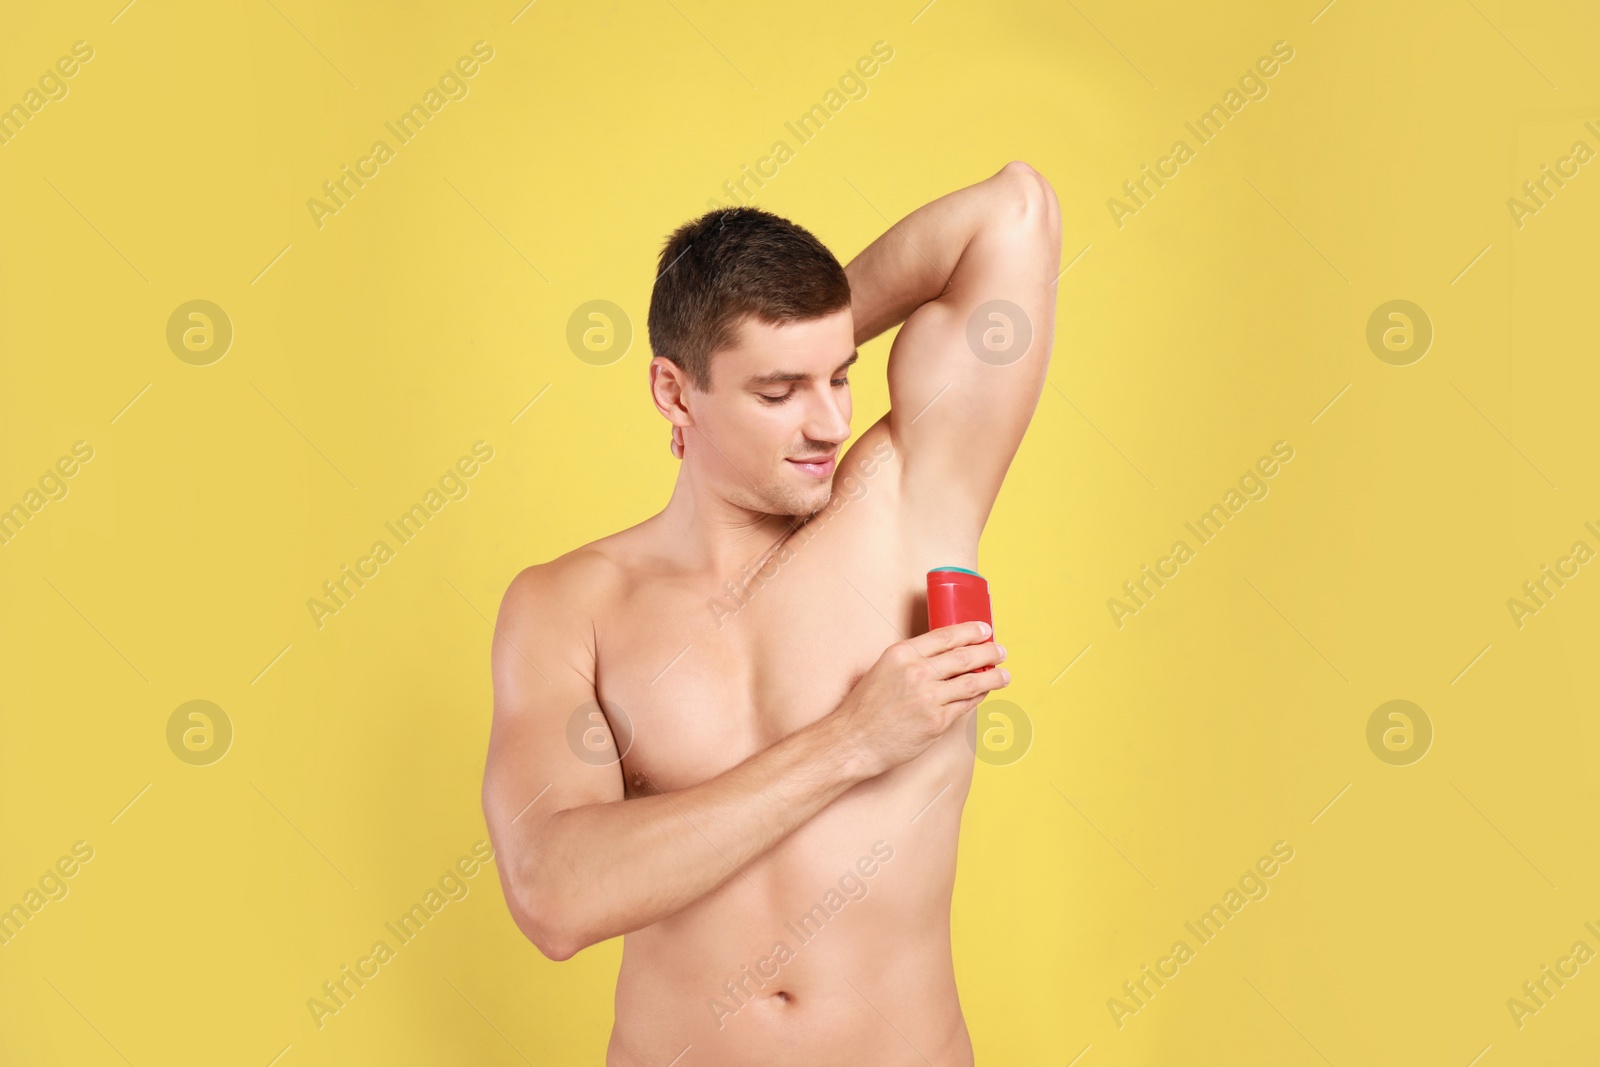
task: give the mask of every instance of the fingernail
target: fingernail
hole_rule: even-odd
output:
[[[1002,660],[1006,658],[1007,654],[1005,646],[997,644],[997,648],[999,655]]]
[[[980,622],[980,626],[982,627],[982,635],[986,637],[992,636],[993,631],[990,623]]]
[[[1006,684],[1010,684],[1011,676],[1008,670],[1002,667],[1003,668],[999,668],[1002,679]]]

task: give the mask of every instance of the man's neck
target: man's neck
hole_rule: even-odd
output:
[[[695,482],[687,465],[681,469],[668,503],[651,521],[661,539],[663,551],[687,570],[715,578],[737,577],[743,568],[757,570],[808,517],[764,513],[743,507]]]

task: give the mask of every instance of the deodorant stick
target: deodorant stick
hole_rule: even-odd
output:
[[[988,586],[986,580],[976,572],[960,567],[947,566],[935,568],[927,572],[927,606],[929,630],[970,621],[981,621],[989,624],[993,641],[993,627]],[[978,671],[992,670],[988,665],[974,669]]]

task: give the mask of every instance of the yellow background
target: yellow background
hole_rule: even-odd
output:
[[[782,137],[796,150],[755,202],[808,226],[845,261],[916,206],[1022,158],[1054,182],[1065,221],[1055,364],[981,549],[1034,747],[1011,766],[980,765],[967,809],[953,919],[958,980],[980,1064],[1557,1064],[1587,1062],[1600,1036],[1600,963],[1591,962],[1519,1030],[1505,1002],[1600,922],[1597,844],[1600,566],[1592,563],[1518,629],[1505,602],[1600,522],[1593,309],[1600,164],[1591,163],[1519,230],[1505,202],[1600,121],[1600,15],[1578,3],[1043,4],[575,4],[181,3],[8,4],[0,28],[0,104],[18,100],[79,39],[95,54],[0,152],[1,507],[17,502],[78,439],[95,455],[0,553],[0,907],[10,907],[80,839],[96,854],[0,953],[0,1062],[26,1064],[600,1063],[621,941],[551,964],[517,934],[488,869],[320,1030],[305,1005],[486,834],[477,800],[489,717],[488,622],[515,571],[646,517],[665,502],[677,467],[646,391],[645,315],[659,243]],[[1269,487],[1120,630],[1105,604],[1280,439],[1296,449]],[[1296,849],[1269,887],[1120,1030],[1106,1005],[1279,839]],[[1255,100],[1120,229],[1105,205],[1279,39],[1296,51]],[[495,458],[320,630],[305,604],[480,439]],[[316,226],[306,204],[479,39],[495,56],[337,215]],[[1420,362],[1392,367],[1366,347],[1367,317],[1391,298],[1425,308],[1436,337]],[[1367,718],[1391,698],[1423,707],[1436,735],[1420,762],[1391,767],[1367,748]],[[219,763],[187,766],[166,745],[168,716],[194,698],[223,707],[236,734]],[[224,308],[235,338],[220,362],[192,367],[167,348],[167,318],[193,298]],[[572,310],[600,298],[626,310],[635,338],[609,367],[579,361],[564,339]],[[799,147],[785,129],[880,39],[895,53],[813,142]],[[855,380],[858,432],[884,410],[887,337],[866,346]]]

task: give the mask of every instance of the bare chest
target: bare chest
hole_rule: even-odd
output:
[[[605,707],[628,716],[633,740],[622,761],[628,796],[678,789],[709,779],[832,711],[889,644],[925,631],[925,572],[932,566],[970,561],[923,558],[927,553],[900,535],[881,503],[863,498],[815,516],[761,566],[752,565],[714,585],[643,581],[598,625],[597,690]]]

